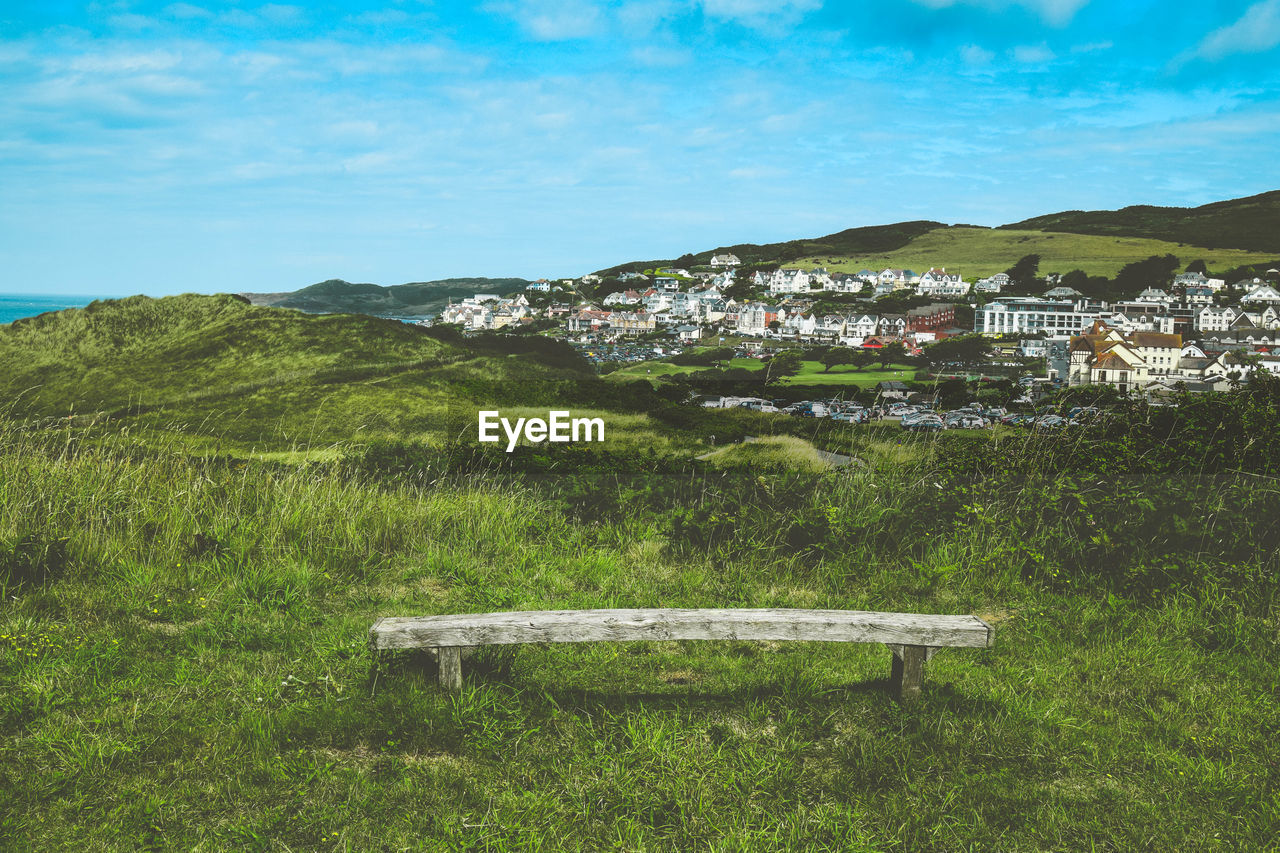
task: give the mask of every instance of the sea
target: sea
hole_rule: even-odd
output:
[[[52,295],[14,293],[0,293],[0,325],[7,324],[19,319],[35,316],[46,312],[86,306],[95,299],[104,298],[100,296],[80,296],[64,294]]]

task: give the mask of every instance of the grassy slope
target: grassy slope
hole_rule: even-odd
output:
[[[642,514],[579,524],[530,491],[477,482],[466,487],[364,484],[314,470],[199,466],[179,457],[116,455],[107,448],[73,453],[0,428],[0,546],[61,576],[8,599],[0,617],[0,834],[33,849],[534,849],[579,850],[1266,849],[1276,825],[1275,625],[1244,614],[1230,599],[1177,597],[1149,606],[1025,582],[1003,557],[1053,540],[1051,523],[1029,543],[1010,533],[994,505],[962,536],[921,541],[897,557],[866,546],[812,561],[779,549],[742,549],[736,559],[666,541]],[[975,612],[997,624],[995,649],[945,651],[929,664],[927,690],[919,706],[903,711],[883,694],[889,654],[879,647],[836,644],[691,643],[530,647],[486,655],[455,699],[434,689],[430,663],[401,657],[371,682],[364,633],[378,615],[524,608],[727,605]],[[918,475],[902,462],[824,479],[793,507],[858,526],[917,501]],[[766,543],[777,536],[768,529],[738,531]]]
[[[1194,208],[1160,207],[1145,205],[1133,206],[1113,211],[1069,211],[1046,215],[1011,224],[1007,228],[1152,238],[1203,246],[1239,248],[1268,253],[1273,258],[1280,254],[1280,191],[1273,191],[1249,197],[1213,203]]]
[[[738,244],[701,252],[681,261],[693,265],[708,264],[714,255],[724,253],[736,254],[743,263],[764,263],[794,259],[817,253],[852,254],[883,252],[892,250],[905,244],[908,240],[943,225],[933,221],[910,221],[887,225],[853,228],[821,237],[766,244]],[[641,271],[676,263],[674,259],[631,262],[599,271],[604,275],[614,275],[626,271]]]
[[[775,436],[755,441],[729,445],[706,455],[703,459],[718,467],[746,467],[765,472],[799,471],[818,472],[829,470],[832,466],[822,458],[812,444],[794,436]]]
[[[441,342],[415,326],[358,315],[311,316],[279,309],[255,307],[231,296],[181,296],[157,300],[139,297],[46,315],[0,328],[0,391],[26,417],[44,417],[105,412],[156,438],[180,432],[182,443],[207,449],[284,451],[309,447],[322,458],[330,445],[382,438],[440,440],[458,423],[474,425],[477,408],[510,407],[543,400],[548,404],[580,401],[593,378],[585,372],[545,365],[529,355],[502,355]],[[610,443],[629,446],[655,433],[641,415],[613,418],[616,428],[605,434]]]
[[[1185,263],[1203,258],[1211,269],[1226,269],[1249,263],[1272,262],[1280,255],[1280,190],[1191,208],[1135,206],[1115,211],[1063,211],[1003,226],[993,235],[986,229],[927,221],[917,221],[850,229],[822,237],[767,244],[742,244],[705,251],[682,259],[684,263],[707,264],[714,253],[732,252],[747,264],[785,263],[799,265],[820,264],[837,271],[856,271],[862,268],[906,267],[922,272],[935,265],[959,270],[967,277],[978,277],[1005,270],[1025,254],[1039,253],[1045,257],[1040,271],[1065,273],[1078,267],[1091,275],[1113,276],[1124,264],[1172,252]],[[602,271],[607,274],[652,268],[672,261],[645,261],[624,264]],[[1091,235],[1104,239],[1061,239],[1068,234],[1072,237]]]
[[[968,281],[1005,270],[1027,254],[1041,254],[1040,271],[1065,273],[1078,268],[1090,275],[1113,276],[1126,264],[1155,255],[1175,254],[1184,266],[1194,259],[1203,259],[1210,269],[1225,269],[1244,264],[1272,260],[1276,255],[1232,249],[1212,249],[1138,237],[1106,236],[953,226],[928,232],[892,252],[859,256],[811,255],[800,262],[809,265],[822,265],[833,271],[855,272],[862,269],[907,268],[921,273],[934,266],[961,273]]]
[[[254,304],[297,309],[313,313],[361,313],[391,316],[423,316],[435,314],[442,310],[450,300],[459,301],[478,292],[507,296],[522,291],[529,282],[523,279],[457,278],[428,282],[418,282],[386,287],[367,283],[352,283],[341,280],[324,281],[289,293],[245,294]]]

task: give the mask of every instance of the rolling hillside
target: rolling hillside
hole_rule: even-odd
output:
[[[1217,202],[1193,208],[1135,205],[1112,211],[1069,211],[1046,215],[1003,226],[1008,229],[1149,238],[1211,248],[1233,248],[1275,254],[1280,253],[1280,190],[1244,198]]]
[[[443,309],[450,300],[460,300],[479,292],[492,293],[503,296],[522,291],[529,281],[517,278],[457,278],[426,282],[417,282],[387,287],[368,283],[352,283],[335,278],[291,292],[277,293],[248,293],[240,294],[256,305],[297,309],[309,313],[359,313],[377,316],[431,316]]]
[[[1004,271],[1025,255],[1040,254],[1040,273],[1065,273],[1078,268],[1092,276],[1113,277],[1123,266],[1156,255],[1174,254],[1183,266],[1197,259],[1204,260],[1211,270],[1223,270],[1247,264],[1273,262],[1279,255],[1232,249],[1210,249],[1146,238],[1058,233],[1031,230],[991,229],[968,226],[950,226],[929,231],[891,252],[850,256],[832,255],[813,255],[794,261],[800,266],[824,266],[832,271],[855,272],[862,269],[905,268],[923,272],[935,265],[959,272],[968,280]]]
[[[1041,254],[1040,272],[1067,272],[1080,268],[1090,275],[1114,276],[1123,266],[1155,255],[1174,254],[1184,265],[1201,258],[1212,269],[1223,270],[1248,264],[1276,262],[1280,255],[1280,190],[1241,199],[1218,202],[1195,208],[1134,206],[1115,211],[1069,211],[1046,215],[995,228],[946,224],[926,220],[850,229],[822,237],[765,244],[741,244],[685,255],[680,258],[631,262],[599,271],[603,276],[673,264],[690,266],[707,264],[715,253],[733,252],[746,264],[822,265],[833,271],[855,271],[864,268],[905,267],[921,272],[934,265],[961,271],[966,278],[983,276],[1005,270],[1026,254]]]
[[[941,227],[945,227],[943,223],[931,221],[911,221],[887,225],[853,228],[821,237],[766,244],[739,244],[721,247],[674,259],[631,262],[599,271],[599,275],[608,276],[630,271],[637,271],[674,263],[685,265],[707,265],[715,254],[732,253],[748,264],[779,262],[814,255],[847,255],[889,252],[904,246],[914,238]]]
[[[186,295],[156,299],[141,296],[43,315],[0,328],[0,389],[15,415],[27,418],[108,417],[154,433],[184,433],[184,440],[211,441],[219,437],[242,447],[281,448],[383,437],[441,437],[453,410],[470,412],[476,403],[517,405],[535,399],[581,399],[599,382],[568,346],[541,338],[449,339],[442,333],[394,321],[355,315],[314,316],[251,305],[235,295]]]

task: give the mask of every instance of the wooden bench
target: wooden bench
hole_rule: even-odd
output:
[[[941,647],[988,648],[994,643],[992,626],[974,616],[831,610],[785,609],[597,609],[593,610],[524,611],[418,617],[390,617],[377,620],[369,631],[369,646],[373,653],[392,650],[434,648],[438,652],[440,686],[452,692],[461,689],[463,648],[489,645],[604,641],[613,642],[683,640],[794,641],[884,643],[893,651],[892,684],[900,701],[920,695],[924,663]]]

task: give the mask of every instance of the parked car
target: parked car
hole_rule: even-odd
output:
[[[940,419],[923,418],[912,422],[902,424],[904,430],[920,432],[933,432],[941,430],[945,428]]]
[[[1067,419],[1061,416],[1052,414],[1048,414],[1036,418],[1033,425],[1035,429],[1056,430],[1065,427],[1068,423]]]
[[[982,429],[988,424],[984,419],[975,415],[963,415],[960,417],[951,419],[947,424],[947,427],[953,429]]]

